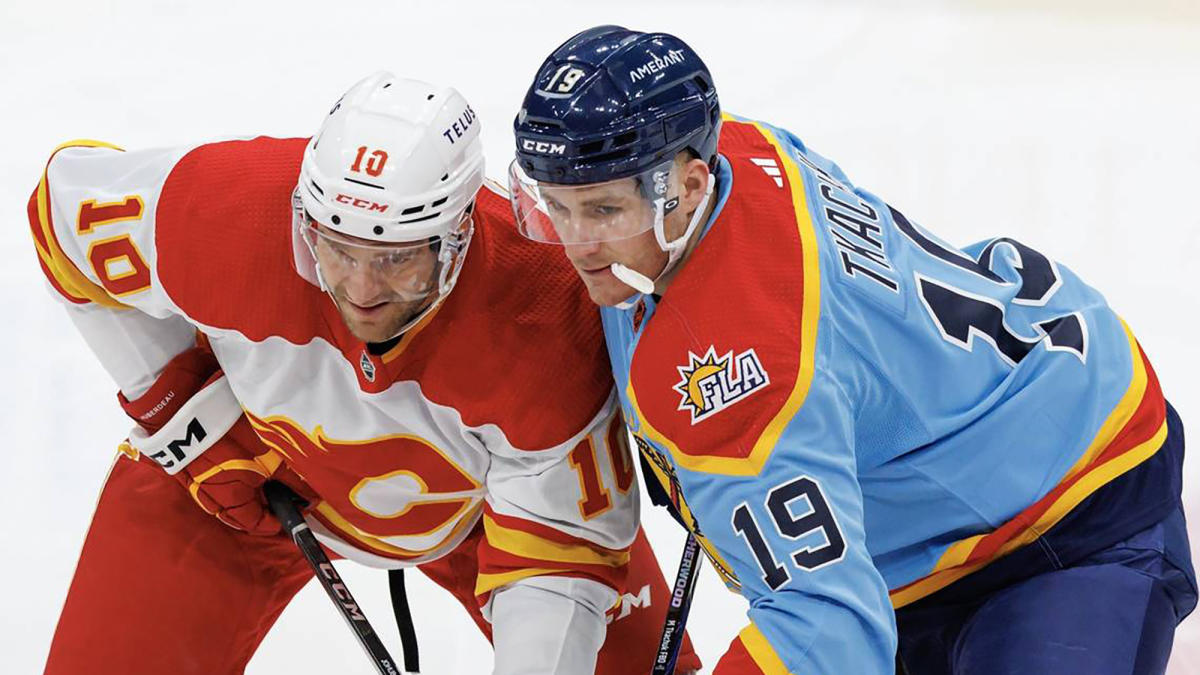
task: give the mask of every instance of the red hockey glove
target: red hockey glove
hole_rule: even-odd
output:
[[[150,390],[132,402],[119,394],[120,405],[139,424],[129,436],[129,446],[160,464],[166,472],[180,482],[203,509],[231,527],[256,535],[271,535],[280,532],[280,523],[270,512],[261,488],[266,479],[281,478],[304,496],[311,498],[298,476],[284,466],[280,456],[262,444],[250,425],[212,354],[198,346],[182,353],[169,362]]]

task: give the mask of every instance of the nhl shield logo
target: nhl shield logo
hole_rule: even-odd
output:
[[[368,382],[374,382],[376,370],[374,365],[368,355],[364,350],[361,354],[360,363],[360,368],[363,375]]]
[[[740,401],[770,384],[769,377],[754,349],[746,350],[735,357],[731,351],[720,357],[716,356],[715,348],[711,345],[702,358],[688,350],[688,366],[676,366],[682,380],[672,388],[682,396],[677,410],[690,412],[692,426]]]

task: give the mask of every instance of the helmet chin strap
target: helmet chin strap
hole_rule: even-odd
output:
[[[636,290],[639,294],[648,295],[654,292],[654,285],[655,281],[644,275],[619,263],[614,263],[610,265],[610,269],[614,276],[622,282]],[[617,306],[623,308],[628,308],[635,303],[631,301],[627,301]]]
[[[654,229],[655,237],[661,249],[668,254],[668,260],[662,271],[653,279],[619,263],[610,264],[610,270],[616,278],[631,287],[641,295],[649,295],[654,293],[656,282],[673,269],[682,256],[688,242],[696,230],[706,210],[715,186],[715,174],[709,173],[705,195],[694,211],[687,227],[681,235],[673,240],[667,242],[665,232],[665,217],[662,207],[663,199],[659,199],[659,206],[656,210]],[[627,309],[636,304],[637,298],[631,298],[617,305],[621,309]]]

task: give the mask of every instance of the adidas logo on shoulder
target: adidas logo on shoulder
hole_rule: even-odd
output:
[[[760,168],[769,176],[773,179],[778,188],[782,188],[783,184],[782,173],[776,160],[769,158],[750,158],[750,161]]]

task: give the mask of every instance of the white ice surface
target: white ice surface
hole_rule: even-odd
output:
[[[603,22],[678,33],[699,50],[709,64],[727,110],[785,125],[854,178],[948,240],[962,244],[996,234],[1012,235],[1063,261],[1101,290],[1133,327],[1153,360],[1165,390],[1186,421],[1195,422],[1200,404],[1196,347],[1200,310],[1194,265],[1200,248],[1200,7],[1194,0],[909,2],[903,11],[886,2],[653,2],[622,0],[595,3],[459,2],[181,2],[174,0],[9,0],[0,5],[0,215],[0,316],[8,317],[0,346],[5,356],[0,424],[7,441],[0,458],[0,579],[4,580],[0,641],[5,673],[39,673],[101,481],[128,423],[114,402],[112,385],[43,288],[23,209],[49,151],[62,140],[87,136],[137,148],[244,134],[309,135],[344,87],[378,67],[460,88],[483,120],[490,174],[499,178],[511,154],[511,119],[539,62],[554,46],[579,29]],[[286,611],[247,670],[251,673],[371,673],[356,645],[317,587],[309,585]],[[409,575],[426,673],[479,674],[490,670],[490,648],[450,598],[418,575]],[[710,668],[742,625],[743,603],[703,573],[689,628]],[[348,582],[390,644],[395,644],[383,574],[342,564]],[[648,531],[671,576],[683,537],[663,513],[646,510]],[[1193,618],[1178,633],[1171,674],[1200,673],[1200,622]],[[1191,461],[1187,474],[1192,522],[1200,520],[1199,463]]]

